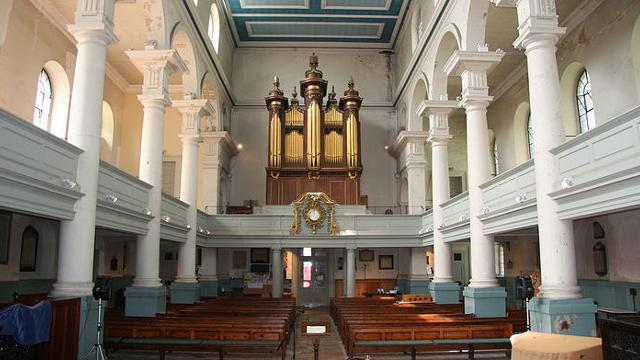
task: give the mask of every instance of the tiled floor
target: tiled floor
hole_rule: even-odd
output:
[[[301,337],[300,330],[300,321],[319,320],[331,321],[327,309],[322,308],[318,309],[308,310],[298,318],[296,338],[296,349],[295,356],[296,360],[313,360],[313,344],[311,339],[307,337]],[[319,356],[320,360],[343,360],[347,359],[345,351],[333,324],[331,335],[321,338]],[[109,353],[109,360],[146,360],[159,359],[158,353],[151,351],[117,351]],[[209,359],[218,359],[217,353],[201,353],[176,352],[166,354],[166,360]],[[225,354],[224,360],[281,360],[280,354]],[[468,353],[440,353],[438,354],[420,354],[416,357],[421,360],[454,359],[468,359]],[[396,354],[370,354],[370,360],[410,360],[410,354],[394,353]],[[481,359],[502,360],[509,359],[502,352],[492,352],[490,353],[476,353],[476,358]],[[288,345],[287,360],[293,359],[293,338]],[[364,359],[363,354],[358,355]]]

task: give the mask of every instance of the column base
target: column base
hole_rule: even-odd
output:
[[[429,292],[429,286],[430,280],[426,279],[408,279],[406,289],[407,287],[407,293],[410,294],[428,294]]]
[[[53,288],[50,293],[50,297],[55,298],[83,297],[87,296],[92,297],[92,291],[94,284],[93,282],[62,283],[57,282],[53,284]]]
[[[550,333],[584,336],[596,336],[596,331],[595,316],[597,312],[597,308],[592,299],[588,298],[556,300],[539,297],[534,297],[529,302],[529,309],[530,323],[532,331]]]
[[[429,291],[432,296],[434,302],[438,304],[456,304],[460,303],[460,287],[458,283],[452,282],[431,282],[429,286]]]
[[[174,281],[170,287],[170,300],[172,304],[193,304],[199,302],[200,298],[200,286],[198,282],[180,282]]]
[[[506,317],[506,298],[507,294],[504,288],[500,287],[481,288],[465,287],[463,293],[464,297],[465,313],[469,314],[473,314],[477,317]]]
[[[125,291],[125,316],[150,317],[154,317],[160,313],[166,313],[166,301],[167,291],[165,287],[128,287]]]
[[[200,287],[200,296],[203,297],[217,297],[219,292],[219,284],[218,280],[201,280],[199,281]]]

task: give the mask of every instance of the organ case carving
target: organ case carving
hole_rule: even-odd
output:
[[[328,82],[324,79],[322,71],[318,69],[318,59],[315,54],[310,57],[309,68],[305,73],[305,78],[300,83],[300,93],[304,101],[303,107],[298,100],[295,87],[290,102],[281,91],[278,78],[274,78],[274,85],[265,99],[269,115],[269,142],[267,172],[267,204],[289,204],[305,192],[325,192],[339,204],[357,204],[359,199],[359,179],[362,172],[360,144],[360,134],[359,111],[362,101],[352,79],[347,83],[347,89],[338,102],[333,86],[324,107],[322,102],[327,94]]]

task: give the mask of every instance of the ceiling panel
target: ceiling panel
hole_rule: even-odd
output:
[[[391,48],[407,11],[409,0],[226,0],[224,4],[225,12],[229,18],[238,47],[257,47],[272,46],[295,47],[305,46],[324,47],[342,47]]]

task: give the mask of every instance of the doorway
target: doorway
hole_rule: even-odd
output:
[[[329,306],[330,288],[333,276],[330,271],[330,249],[318,248],[303,248],[300,264],[301,268],[300,275],[300,285],[299,305],[309,307]]]

